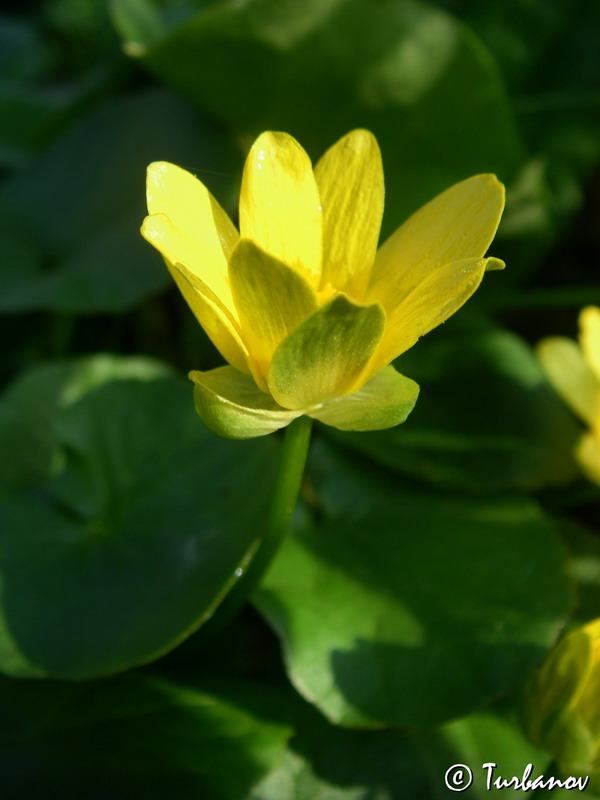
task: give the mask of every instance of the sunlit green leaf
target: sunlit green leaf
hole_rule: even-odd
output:
[[[531,780],[544,774],[548,777],[551,757],[528,742],[515,713],[505,713],[490,710],[445,725],[430,731],[419,733],[415,737],[427,765],[432,788],[436,789],[435,798],[454,798],[461,784],[452,782],[456,770],[449,771],[453,765],[465,765],[471,770],[473,783],[470,787],[465,786],[469,776],[463,772],[464,786],[469,796],[482,800],[488,797],[517,799],[523,796],[523,789],[515,789],[514,785],[498,789],[493,783],[499,779],[509,781],[515,777],[521,780],[529,763],[533,764]],[[446,779],[454,790],[446,787]],[[484,768],[485,764],[496,766]],[[554,790],[552,796],[558,793]]]
[[[471,712],[514,685],[539,660],[558,632],[571,603],[563,565],[563,553],[554,527],[533,502],[520,496],[499,496],[482,500],[436,493],[345,462],[331,451],[322,451],[314,457],[311,475],[322,522],[306,525],[285,543],[256,597],[258,606],[281,638],[288,672],[296,688],[337,724],[375,726],[385,723],[406,726],[436,724]]]

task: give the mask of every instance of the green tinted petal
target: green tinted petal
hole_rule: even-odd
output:
[[[404,422],[416,403],[420,387],[412,380],[403,376],[392,367],[388,366],[376,373],[374,377],[359,390],[352,394],[333,399],[316,410],[309,413],[310,416],[324,423],[345,431],[364,431],[385,429]]]
[[[242,240],[233,252],[229,266],[229,278],[233,297],[238,314],[243,337],[249,352],[253,371],[258,373],[265,388],[268,369],[273,354],[281,342],[318,308],[316,297],[307,283],[298,273],[275,258],[261,250],[252,242]]]
[[[268,395],[260,391],[252,379],[248,376],[229,366],[224,366],[206,372],[196,371],[190,372],[189,377],[194,383],[194,400],[197,413],[209,428],[217,434],[228,438],[239,439],[251,438],[268,434],[286,426],[303,412],[283,409]]]
[[[285,339],[275,353],[269,372],[269,386],[274,397],[279,404],[287,408],[305,408],[357,390],[366,364],[381,339],[385,325],[385,311],[377,304],[361,307],[340,294],[306,320],[297,330]]]

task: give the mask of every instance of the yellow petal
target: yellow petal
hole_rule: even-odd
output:
[[[227,284],[227,261],[232,250],[239,238],[238,232],[226,213],[202,183],[189,172],[167,162],[155,162],[149,165],[147,172],[147,202],[150,215],[158,214],[167,216],[174,229],[179,232],[179,237],[163,237],[160,242],[151,241],[171,263],[183,263],[194,272],[225,302],[230,301]],[[187,260],[183,260],[180,250],[182,240],[186,242]]]
[[[579,317],[580,331],[579,337],[585,359],[590,366],[596,377],[600,382],[600,308],[592,306],[588,306],[582,310]]]
[[[367,296],[368,302],[379,301],[388,312],[401,302],[431,273],[449,263],[471,258],[481,258],[487,250],[497,229],[504,205],[504,188],[494,175],[477,175],[450,187],[416,212],[386,241],[377,254]]]
[[[301,273],[313,288],[318,288],[321,270],[321,216],[319,196],[310,160],[298,142],[286,133],[268,132],[261,134],[252,147],[244,168],[240,199],[240,231],[242,238],[251,240],[261,249]]]
[[[318,308],[316,296],[305,280],[296,272],[275,258],[259,249],[254,243],[242,239],[232,254],[229,267],[229,276],[233,297],[239,316],[241,332],[249,352],[251,369],[261,388],[268,392],[267,375],[272,356],[283,339],[291,333]]]
[[[444,265],[431,273],[405,297],[401,303],[388,313],[387,322],[383,338],[366,371],[371,374],[413,346],[419,338],[443,322],[462,306],[478,287],[486,270],[488,259],[474,258]],[[493,264],[497,268],[497,258]]]
[[[229,311],[202,281],[198,276],[181,264],[172,265],[167,262],[168,268],[184,298],[208,336],[219,351],[228,362],[237,369],[246,373],[250,372],[248,352],[240,334],[238,324],[232,317]]]
[[[583,471],[590,480],[600,485],[600,431],[594,431],[584,434],[581,438],[577,447],[576,455]]]
[[[556,391],[581,419],[593,427],[597,418],[600,404],[600,383],[585,360],[581,350],[576,342],[566,337],[551,337],[540,342],[537,348],[538,356],[550,382]]]
[[[174,225],[169,217],[164,214],[156,213],[144,219],[141,230],[142,236],[158,250],[170,265],[177,263],[182,264],[202,281],[228,310],[233,318],[237,316],[230,289],[226,263],[221,249],[217,250],[203,247],[199,239],[190,236]]]
[[[323,211],[323,260],[321,288],[328,284],[359,300],[364,296],[376,254],[384,203],[384,184],[380,150],[374,136],[366,130],[355,130],[345,136],[329,149],[316,165],[315,174]]]

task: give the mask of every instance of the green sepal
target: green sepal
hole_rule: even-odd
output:
[[[317,409],[309,412],[310,416],[326,424],[345,431],[368,431],[389,428],[404,422],[414,407],[419,393],[418,383],[398,373],[393,367],[389,366],[380,370],[358,391],[352,394],[333,399]]]
[[[382,307],[377,303],[366,305],[356,304],[344,295],[338,295],[306,320],[280,344],[273,357],[269,371],[269,387],[274,398],[284,407],[299,409],[323,403],[347,393],[352,390],[370,357],[381,340],[385,326],[386,316]]]
[[[282,409],[272,397],[261,391],[250,376],[244,374],[229,365],[204,372],[194,370],[188,374],[194,385],[194,400],[196,411],[207,426],[218,435],[234,439],[244,439],[266,435],[286,426],[303,412]]]

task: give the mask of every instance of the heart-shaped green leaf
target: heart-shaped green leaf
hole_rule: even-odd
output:
[[[352,467],[330,450],[317,452],[310,475],[323,518],[320,524],[307,524],[286,541],[257,595],[256,602],[281,638],[290,678],[302,694],[315,703],[335,723],[354,726],[400,725],[405,726],[433,725],[471,712],[514,685],[541,656],[552,642],[572,602],[563,568],[563,552],[554,527],[531,500],[515,495],[478,499],[440,494],[372,470],[369,475],[362,464]]]
[[[39,438],[31,438],[21,491],[3,492],[0,514],[1,522],[0,572],[3,589],[0,607],[0,669],[12,674],[81,678],[113,672],[154,658],[174,646],[208,617],[263,532],[261,525],[273,485],[278,451],[277,442],[231,443],[212,435],[194,414],[189,381],[177,378],[139,379],[139,367],[132,363],[132,380],[124,380],[126,359],[110,381],[84,392],[76,387],[91,370],[94,359],[82,362],[68,377],[47,384],[45,368],[22,379],[42,409],[47,396],[50,412],[40,422]],[[8,399],[13,420],[20,421],[14,398],[20,394],[15,389]],[[36,440],[45,442],[38,465],[33,463]],[[22,411],[35,420],[33,407],[24,403]]]

